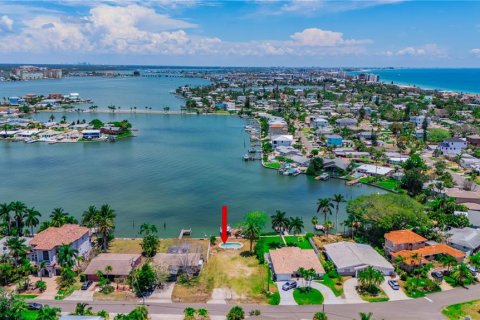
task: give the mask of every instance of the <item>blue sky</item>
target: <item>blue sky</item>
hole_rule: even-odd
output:
[[[469,67],[480,67],[480,2],[376,0],[372,1],[330,1],[326,0],[244,1],[161,0],[149,1],[120,0],[116,1],[69,0],[55,1],[12,1],[0,0],[0,63],[74,63],[81,62],[113,64],[196,65],[218,66],[324,66]]]

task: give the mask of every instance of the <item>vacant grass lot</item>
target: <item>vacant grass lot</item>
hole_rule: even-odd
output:
[[[448,319],[452,320],[456,320],[463,319],[468,316],[473,320],[480,320],[480,300],[474,300],[468,302],[457,304],[452,305],[445,307],[442,311],[443,315],[445,315]]]
[[[263,264],[259,264],[258,260],[253,256],[241,256],[240,250],[227,250],[219,249],[216,253],[210,256],[209,261],[201,272],[199,277],[189,285],[177,283],[174,288],[173,295],[174,302],[186,302],[190,303],[199,302],[205,302],[210,299],[213,288],[221,288],[231,293],[232,299],[244,303],[257,303],[266,304],[270,301],[263,292],[267,287],[267,269]],[[271,292],[276,292],[276,286],[270,284],[269,288]],[[238,240],[244,243],[244,248],[248,248],[248,241],[242,240]]]
[[[138,238],[114,238],[110,243],[108,252],[113,253],[132,253],[141,254],[142,250],[141,245],[142,239]],[[199,239],[174,239],[170,238],[168,239],[160,239],[158,250],[159,253],[163,253],[167,252],[167,249],[173,245],[190,244],[194,251],[199,250],[206,257],[208,246],[208,241]]]

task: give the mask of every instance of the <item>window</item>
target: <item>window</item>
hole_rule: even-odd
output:
[[[49,261],[49,252],[47,251],[42,251],[43,257],[43,259],[41,260]]]

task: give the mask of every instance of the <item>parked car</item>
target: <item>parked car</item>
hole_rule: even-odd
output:
[[[476,277],[477,271],[476,267],[475,267],[471,265],[467,265],[468,269],[474,277],[475,275]]]
[[[400,287],[397,281],[395,280],[388,280],[388,283],[390,287],[394,290],[399,290],[400,288]]]
[[[287,281],[284,285],[283,283],[282,290],[287,291],[291,289],[293,289],[297,287],[297,282],[292,280],[291,281]]]
[[[33,303],[28,303],[28,309],[31,310],[41,310],[43,307],[43,305],[39,303],[37,303],[31,302]]]
[[[443,279],[443,273],[440,271],[435,271],[431,272],[431,275],[434,279],[441,280]]]
[[[89,280],[85,281],[82,285],[81,290],[87,290],[93,283],[93,281],[92,280]]]

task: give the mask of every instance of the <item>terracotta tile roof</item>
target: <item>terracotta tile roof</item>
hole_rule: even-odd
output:
[[[50,227],[34,236],[30,243],[34,250],[51,250],[54,248],[63,244],[70,244],[79,239],[89,232],[89,229],[75,224],[67,224],[60,227]]]
[[[395,244],[402,244],[415,243],[427,241],[427,239],[417,234],[410,230],[395,230],[397,231],[392,231],[384,235],[385,238]]]
[[[278,249],[272,250],[269,252],[271,261],[274,269],[277,274],[291,274],[297,271],[301,267],[308,269],[313,268],[316,272],[323,275],[325,271],[320,263],[319,259],[315,253],[312,249],[302,249],[295,247],[285,247]]]
[[[408,265],[418,265],[418,259],[413,260],[412,257],[416,252],[421,258],[423,264],[427,261],[422,257],[442,254],[449,255],[457,259],[466,257],[464,253],[445,244],[435,244],[437,245],[428,246],[415,250],[403,250],[392,254],[392,256],[396,258],[396,257],[401,256],[405,258],[404,263]]]

